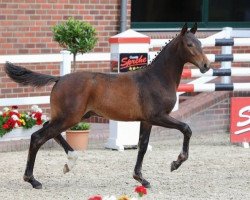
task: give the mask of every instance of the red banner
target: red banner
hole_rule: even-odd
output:
[[[250,97],[234,97],[232,98],[231,99],[231,142],[234,143],[246,142],[250,142]]]

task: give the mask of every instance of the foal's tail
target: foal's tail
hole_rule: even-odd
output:
[[[59,76],[55,76],[47,75],[35,72],[32,71],[27,69],[20,66],[17,66],[9,62],[6,62],[5,67],[5,71],[10,78],[14,81],[23,85],[30,85],[35,87],[39,87],[44,86],[53,82],[57,82],[60,78]]]

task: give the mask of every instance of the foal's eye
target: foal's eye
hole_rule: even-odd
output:
[[[187,46],[190,47],[194,47],[194,44],[192,43],[187,43]]]

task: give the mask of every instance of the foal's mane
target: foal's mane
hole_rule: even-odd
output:
[[[159,59],[162,54],[162,52],[164,52],[167,47],[169,47],[170,44],[178,38],[179,35],[180,37],[180,34],[176,34],[176,36],[172,38],[172,39],[165,43],[165,46],[162,47],[158,53],[157,51],[157,53],[151,62],[151,63],[148,64],[147,67],[151,67],[157,59]],[[190,32],[191,31],[187,31],[186,34]]]
[[[149,63],[147,67],[151,67],[158,58],[159,60],[159,58],[167,47],[169,47],[169,44],[173,41],[179,36],[177,34],[175,37],[170,40],[168,41],[170,42],[166,42],[164,47],[163,45],[159,52],[157,52],[157,53],[151,62],[152,63]]]

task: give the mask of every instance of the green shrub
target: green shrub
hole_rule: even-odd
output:
[[[58,42],[60,46],[66,49],[72,53],[73,55],[73,68],[75,72],[76,57],[77,53],[85,53],[90,51],[93,49],[97,42],[96,31],[94,27],[90,24],[86,22],[80,21],[73,18],[69,18],[66,22],[61,23],[52,27],[53,37],[54,41]]]
[[[71,130],[89,130],[90,128],[90,124],[85,122],[80,122],[74,126],[69,129]]]

